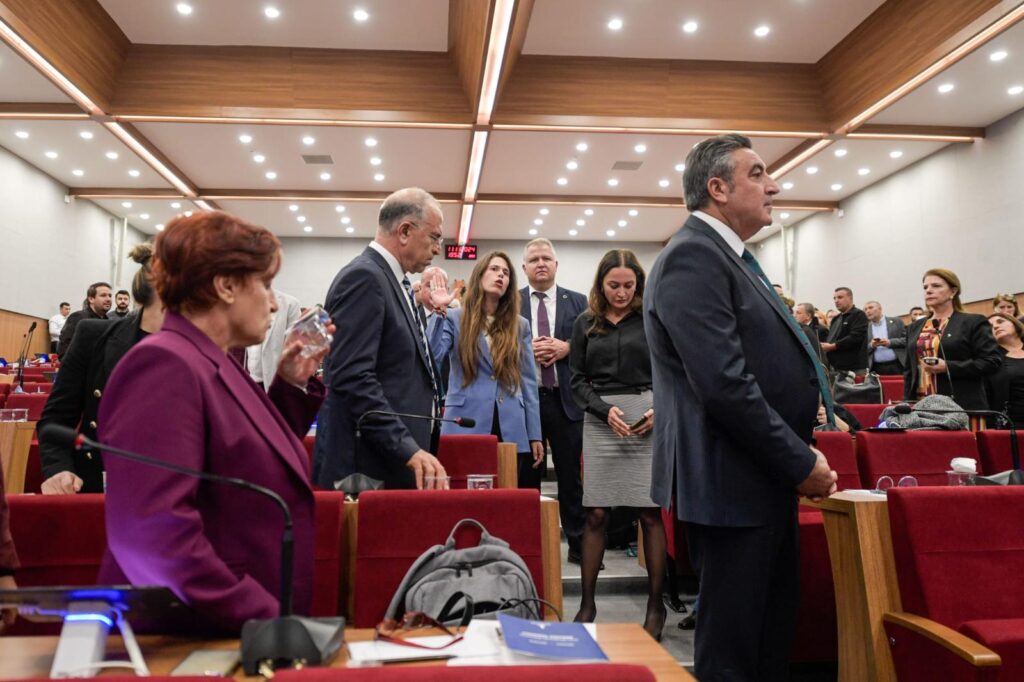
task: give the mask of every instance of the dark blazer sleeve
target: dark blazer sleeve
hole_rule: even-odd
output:
[[[591,321],[588,315],[580,315],[574,323],[569,358],[572,372],[571,379],[571,388],[574,400],[580,408],[606,421],[612,406],[603,400],[593,388],[586,373],[586,359],[588,340],[586,330],[589,326]]]
[[[900,318],[889,318],[892,322],[889,334],[890,348],[894,350],[899,349],[904,350],[907,346],[907,330],[906,326]],[[902,355],[902,352],[897,352],[897,355]]]
[[[9,507],[6,499],[5,488],[2,470],[0,470],[0,575],[11,575],[19,566],[18,560],[9,526]]]
[[[305,437],[320,408],[325,396],[325,386],[317,377],[311,377],[307,384],[305,391],[283,380],[276,375],[268,391],[268,397],[284,418],[289,427],[301,441]]]
[[[868,319],[863,311],[858,309],[851,314],[848,334],[844,337],[836,340],[836,350],[843,351],[848,351],[852,349],[861,349],[866,347],[869,325]]]
[[[83,315],[83,311],[75,311],[70,314],[67,319],[64,326],[61,331],[59,339],[58,352],[61,357],[63,363],[63,355],[68,352],[70,345],[75,333],[77,326]]]
[[[963,330],[964,338],[970,349],[970,357],[962,360],[947,359],[950,377],[954,379],[965,376],[976,377],[983,377],[996,372],[1002,363],[1002,357],[997,343],[994,338],[990,325],[985,317],[980,315],[970,315]]]
[[[918,371],[917,344],[920,333],[923,328],[926,318],[922,318],[917,321],[913,321],[907,329],[907,336],[905,352],[904,379],[904,400],[916,400],[917,395]]]
[[[1004,363],[997,371],[985,377],[985,388],[986,398],[991,409],[1005,412],[1008,405],[1010,384],[1009,377],[1006,372],[1006,367]],[[1000,355],[1005,359],[1005,352],[1000,347]]]

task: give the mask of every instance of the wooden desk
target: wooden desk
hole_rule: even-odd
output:
[[[0,422],[0,464],[4,475],[6,494],[24,493],[28,457],[33,435],[38,422]]]
[[[623,624],[599,624],[597,639],[612,662],[644,665],[652,671],[659,682],[687,682],[695,679],[682,667],[636,623]],[[44,678],[48,676],[57,637],[0,637],[0,679]],[[195,648],[230,648],[239,646],[237,640],[206,641],[162,636],[143,636],[138,639],[152,675],[166,675]],[[372,629],[352,629],[345,632],[346,641],[362,641],[372,638]],[[124,658],[120,637],[111,637],[107,658]],[[343,668],[347,660],[347,653],[344,649],[330,667]],[[445,665],[442,661],[415,665]],[[128,674],[125,670],[116,670],[107,674]],[[239,670],[236,679],[246,679]]]
[[[882,682],[897,682],[882,617],[887,611],[902,611],[894,563],[886,496],[867,493],[840,492],[818,503],[802,500],[802,504],[822,510],[834,581],[837,611],[839,682],[870,680]]]

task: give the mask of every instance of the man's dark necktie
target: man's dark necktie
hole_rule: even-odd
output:
[[[408,277],[403,277],[402,284],[412,308],[412,315],[419,333],[419,339],[425,353],[427,362],[427,366],[432,386],[435,411],[436,413],[439,406],[439,385],[435,373],[433,360],[427,339],[426,332],[419,314],[419,308]]]
[[[538,300],[537,325],[538,336],[552,337],[548,312],[545,301],[548,294],[536,291],[532,293]],[[555,385],[555,368],[553,363],[550,365],[541,367],[541,372],[542,386],[546,389],[552,389]]]

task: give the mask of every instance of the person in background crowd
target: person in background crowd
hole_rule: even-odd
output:
[[[994,313],[987,317],[1002,356],[1002,363],[999,369],[988,377],[988,395],[990,408],[1007,414],[1017,428],[1024,428],[1024,325],[1014,316],[1004,313]]]
[[[549,240],[538,237],[525,246],[522,266],[529,285],[521,289],[521,314],[529,319],[534,338],[534,353],[539,379],[539,397],[542,437],[550,445],[557,482],[559,507],[562,528],[567,538],[569,563],[579,564],[581,560],[581,542],[585,515],[582,504],[582,486],[580,464],[583,430],[583,411],[576,405],[571,392],[571,371],[568,358],[573,325],[576,318],[587,308],[587,299],[583,294],[555,285],[559,265],[555,249]]]
[[[821,348],[821,344],[817,329],[818,321],[814,314],[814,306],[809,303],[800,303],[792,306],[793,314],[801,329],[807,337],[817,356],[823,365],[828,365],[825,356]]]
[[[465,416],[475,420],[475,426],[464,429],[447,422],[442,424],[441,435],[465,433],[494,434],[503,442],[516,442],[518,457],[519,488],[540,487],[535,473],[544,460],[535,366],[530,325],[519,313],[520,302],[516,284],[514,267],[506,254],[494,250],[479,260],[471,273],[462,307],[432,316],[429,327],[430,347],[437,367],[448,356],[450,371],[444,414],[447,420]],[[433,286],[445,286],[435,280]]]
[[[17,585],[14,576],[16,569],[20,566],[9,527],[9,507],[6,499],[3,472],[0,468],[0,589],[16,589]],[[17,613],[17,609],[1,609],[0,614],[0,635],[4,629],[14,624]]]
[[[964,312],[960,299],[961,286],[959,278],[952,271],[937,268],[926,271],[922,281],[925,304],[931,312],[930,317],[919,319],[909,326],[907,340],[907,366],[904,376],[904,396],[906,400],[916,400],[927,395],[938,394],[949,396],[963,408],[969,410],[987,410],[988,406],[985,390],[985,378],[997,371],[1001,363],[1001,356],[990,325],[984,316]]]
[[[98,282],[91,285],[87,291],[87,295],[81,310],[71,313],[67,318],[60,334],[58,352],[61,355],[65,354],[69,348],[79,321],[86,319],[108,319],[107,314],[112,304],[112,289],[110,285],[104,282]]]
[[[312,601],[314,546],[314,498],[309,476],[309,462],[302,441],[322,401],[325,387],[313,376],[327,349],[305,358],[301,340],[286,347],[269,393],[258,386],[227,351],[261,343],[277,307],[271,284],[283,260],[279,240],[269,231],[217,210],[173,218],[156,238],[151,268],[152,285],[167,310],[161,331],[135,345],[120,361],[109,378],[100,410],[99,440],[113,447],[138,452],[175,465],[246,480],[277,493],[290,510],[294,526],[294,611],[308,615]],[[194,610],[200,628],[237,636],[244,622],[279,615],[282,509],[263,496],[105,454],[107,547],[98,578],[100,584],[165,585]]]
[[[1010,316],[1016,319],[1020,319],[1021,315],[1016,295],[1012,294],[1006,294],[998,293],[993,299],[992,304],[994,313],[1002,313]]]
[[[923,308],[919,306],[913,306],[909,311],[909,315],[912,322],[916,321],[927,316]]]
[[[851,371],[863,374],[868,366],[868,320],[864,312],[854,306],[852,290],[847,287],[837,287],[834,292],[834,302],[840,313],[831,322],[827,341],[821,344],[822,350],[826,352],[832,370]]]
[[[107,381],[119,361],[139,341],[160,330],[164,316],[163,304],[155,293],[149,279],[152,244],[145,243],[135,246],[128,257],[142,266],[134,276],[132,287],[135,300],[143,307],[122,319],[112,320],[82,320],[67,353],[63,356],[58,376],[37,427],[41,433],[52,423],[72,428],[78,427],[85,436],[96,440],[99,407]],[[44,480],[41,487],[42,494],[104,493],[102,458],[90,451],[81,451],[55,444],[45,439],[40,441],[40,457]]]
[[[108,312],[107,317],[110,319],[120,319],[129,314],[130,310],[131,297],[127,290],[122,289],[115,293],[114,302],[114,307]]]
[[[906,326],[900,318],[884,317],[881,304],[876,301],[868,301],[863,308],[870,324],[869,333],[869,370],[881,375],[902,375],[904,371],[906,344]]]
[[[827,324],[826,327],[830,329],[833,322],[836,317],[840,315],[839,311],[833,309],[829,309],[826,313],[826,320]]]
[[[655,639],[660,639],[667,612],[661,596],[666,567],[666,539],[660,509],[651,496],[652,440],[648,437],[654,425],[651,366],[642,313],[646,276],[634,253],[627,250],[611,250],[601,259],[590,295],[588,308],[574,323],[570,352],[571,386],[577,405],[586,411],[583,434],[583,505],[587,513],[582,543],[582,598],[576,622],[593,622],[597,613],[595,601],[597,579],[605,547],[605,534],[612,506],[639,507],[648,577],[648,597],[644,627]]]
[[[268,390],[271,378],[270,371],[276,370],[286,342],[285,335],[287,330],[301,315],[301,308],[297,299],[285,293],[275,289],[274,294],[278,304],[278,310],[274,313],[272,324],[261,344],[252,346],[246,349],[246,369],[255,382]]]
[[[61,302],[59,306],[59,313],[50,318],[48,324],[48,329],[50,337],[50,351],[57,354],[59,343],[60,334],[70,313],[70,304],[66,302]]]
[[[823,342],[827,340],[829,329],[830,320],[825,311],[815,308],[814,315],[818,322],[817,330],[819,342]]]

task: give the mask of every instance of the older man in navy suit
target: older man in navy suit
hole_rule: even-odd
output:
[[[357,471],[384,482],[386,488],[443,487],[444,468],[431,452],[433,428],[429,418],[437,411],[437,373],[431,361],[424,328],[407,273],[422,273],[441,249],[443,216],[437,200],[423,189],[409,188],[392,193],[381,206],[375,240],[338,273],[327,295],[326,308],[338,329],[324,368],[328,394],[320,414],[314,458],[314,481],[321,487],[333,489],[334,483]],[[427,419],[392,416],[394,412],[419,415]]]
[[[686,522],[690,556],[700,582],[700,605],[696,624],[695,673],[702,680],[787,680],[788,656],[798,602],[798,562],[797,493],[820,499],[834,492],[836,477],[821,452],[809,445],[820,396],[832,416],[824,374],[806,339],[743,242],[771,222],[772,197],[780,190],[746,137],[730,134],[705,140],[690,150],[684,177],[685,201],[692,215],[668,243],[651,272],[644,304],[647,335],[652,357],[655,422],[652,498],[666,508],[675,499],[678,518]]]
[[[568,562],[580,564],[580,544],[585,516],[582,505],[582,487],[580,465],[582,446],[583,414],[573,399],[569,388],[571,377],[568,358],[574,320],[587,308],[587,299],[583,294],[557,286],[555,280],[558,267],[557,256],[553,245],[548,239],[538,238],[526,244],[522,267],[530,284],[520,290],[522,316],[528,319],[533,333],[534,357],[537,363],[541,424],[543,439],[550,444],[558,486],[558,496],[562,528],[568,539]],[[540,473],[538,469],[520,467],[520,487],[540,487]]]

